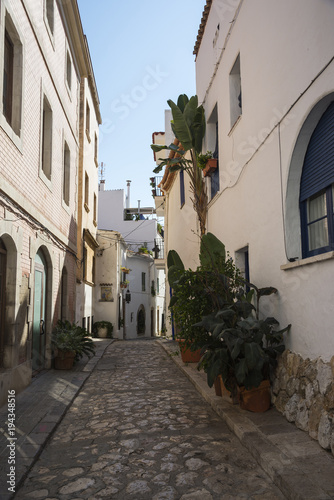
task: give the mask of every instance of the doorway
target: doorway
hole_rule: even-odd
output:
[[[33,372],[40,371],[45,368],[45,325],[46,313],[45,315],[46,307],[46,262],[40,249],[36,255],[35,261],[34,284],[34,297],[33,320],[33,335],[32,358],[32,366]]]

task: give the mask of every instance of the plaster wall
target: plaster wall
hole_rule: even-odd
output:
[[[214,75],[212,42],[219,22],[223,25],[228,18],[217,6],[221,3],[214,0],[196,63],[197,87],[200,102],[204,102],[207,119],[216,105],[218,110],[220,190],[210,203],[207,228],[224,242],[233,258],[240,249],[249,248],[250,280],[258,286],[275,286],[279,293],[262,302],[262,313],[267,316],[276,316],[282,327],[291,322],[292,328],[286,340],[287,347],[303,356],[313,359],[319,357],[329,362],[334,350],[334,342],[332,334],[333,262],[330,255],[308,262],[301,260],[300,230],[298,192],[303,158],[309,138],[326,105],[332,100],[334,67],[332,61],[334,7],[332,3],[312,0],[289,2],[285,0],[281,2],[255,0],[243,3],[224,49],[219,36],[218,43],[223,52],[218,69]],[[239,53],[240,57],[242,100],[242,115],[231,130],[230,115],[229,73]],[[170,211],[176,221],[177,206]],[[291,257],[299,259],[293,264],[288,262]],[[284,43],[282,43],[282,26],[284,26]],[[211,140],[207,134],[206,147]]]

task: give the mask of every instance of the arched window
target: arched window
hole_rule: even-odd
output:
[[[303,258],[334,250],[334,210],[333,206],[334,192],[334,101],[328,107],[320,119],[311,137],[305,156],[301,180],[300,191],[300,205],[302,240],[302,246]]]
[[[0,237],[0,367],[3,367],[4,346],[5,330],[5,322],[6,300],[6,261],[7,255],[6,248]]]

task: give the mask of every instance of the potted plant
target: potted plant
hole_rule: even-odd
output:
[[[107,321],[98,321],[94,323],[93,328],[93,332],[95,337],[102,338],[112,338],[113,329],[113,325],[111,322]]]
[[[127,288],[128,284],[129,286],[129,282],[128,280],[124,280],[120,282],[120,287],[123,289]]]
[[[156,153],[162,150],[170,150],[169,158],[161,159],[160,164],[154,169],[154,173],[159,173],[165,165],[171,172],[183,170],[189,175],[193,206],[199,221],[201,235],[205,235],[206,229],[207,207],[208,201],[205,182],[197,162],[197,155],[201,153],[202,149],[202,144],[206,126],[204,109],[202,105],[198,106],[198,97],[195,95],[189,99],[187,95],[181,94],[178,98],[176,105],[171,99],[167,101],[172,111],[173,120],[171,122],[172,130],[176,139],[173,143],[168,146],[164,146],[152,144],[151,148]]]
[[[225,387],[230,393],[233,401],[239,400],[241,408],[253,411],[266,411],[270,406],[271,401],[270,390],[270,370],[276,366],[278,355],[284,351],[283,334],[289,330],[290,326],[277,331],[278,322],[273,318],[259,319],[258,305],[261,297],[265,295],[270,295],[277,292],[276,288],[270,287],[260,289],[249,283],[253,289],[246,294],[243,289],[237,290],[235,294],[230,296],[230,300],[223,300],[219,309],[204,317],[197,325],[202,327],[210,334],[208,343],[202,347],[203,354],[199,367],[204,369],[207,374],[207,384],[211,387],[219,374]],[[252,299],[255,292],[257,308],[252,304]]]
[[[75,361],[81,359],[85,353],[88,357],[95,354],[95,348],[94,343],[88,333],[87,330],[73,323],[72,325],[69,321],[58,321],[57,324],[52,333],[52,344],[55,351],[55,369],[71,369]]]
[[[191,356],[193,363],[200,360],[200,349],[209,341],[209,334],[199,323],[202,317],[212,312],[217,305],[213,300],[212,295],[206,291],[216,289],[222,297],[229,292],[229,287],[219,281],[217,277],[217,271],[213,272],[213,266],[219,270],[218,274],[224,272],[231,285],[236,281],[238,274],[236,267],[231,263],[230,259],[225,259],[225,247],[213,234],[209,233],[202,236],[199,256],[201,265],[195,270],[185,269],[182,261],[176,251],[171,250],[167,256],[168,280],[173,292],[169,307],[172,313],[176,329],[176,338],[179,343],[181,352],[186,357]],[[197,352],[197,359],[192,355],[191,351]]]
[[[209,176],[216,170],[218,161],[216,157],[215,159],[211,151],[207,151],[205,154],[201,154],[201,153],[197,155],[197,162],[200,169],[202,169],[204,177]]]

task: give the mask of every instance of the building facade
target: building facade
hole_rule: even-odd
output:
[[[332,150],[334,127],[334,81],[333,34],[334,7],[332,3],[312,0],[291,2],[257,1],[224,2],[207,0],[194,51],[196,58],[196,82],[197,94],[205,109],[207,127],[203,151],[212,151],[218,159],[218,168],[206,181],[209,198],[207,229],[221,239],[237,264],[255,286],[274,286],[279,292],[262,303],[262,315],[276,317],[283,328],[291,322],[292,328],[286,339],[287,352],[282,356],[273,389],[273,399],[277,408],[291,421],[314,437],[325,448],[334,450],[333,433],[333,387],[334,346],[333,327],[333,212],[334,160]],[[179,216],[175,217],[175,206],[168,211],[169,242],[179,229]],[[179,174],[170,189],[169,199],[178,203]]]
[[[55,1],[2,0],[0,12],[0,262],[0,366],[1,404],[5,401],[8,389],[19,391],[29,384],[33,374],[50,367],[52,361],[51,332],[58,319],[75,320],[75,306],[76,270],[78,265],[77,246],[78,215],[77,208],[78,172],[80,142],[79,135],[80,83],[89,74],[88,55],[76,0],[59,3]]]

